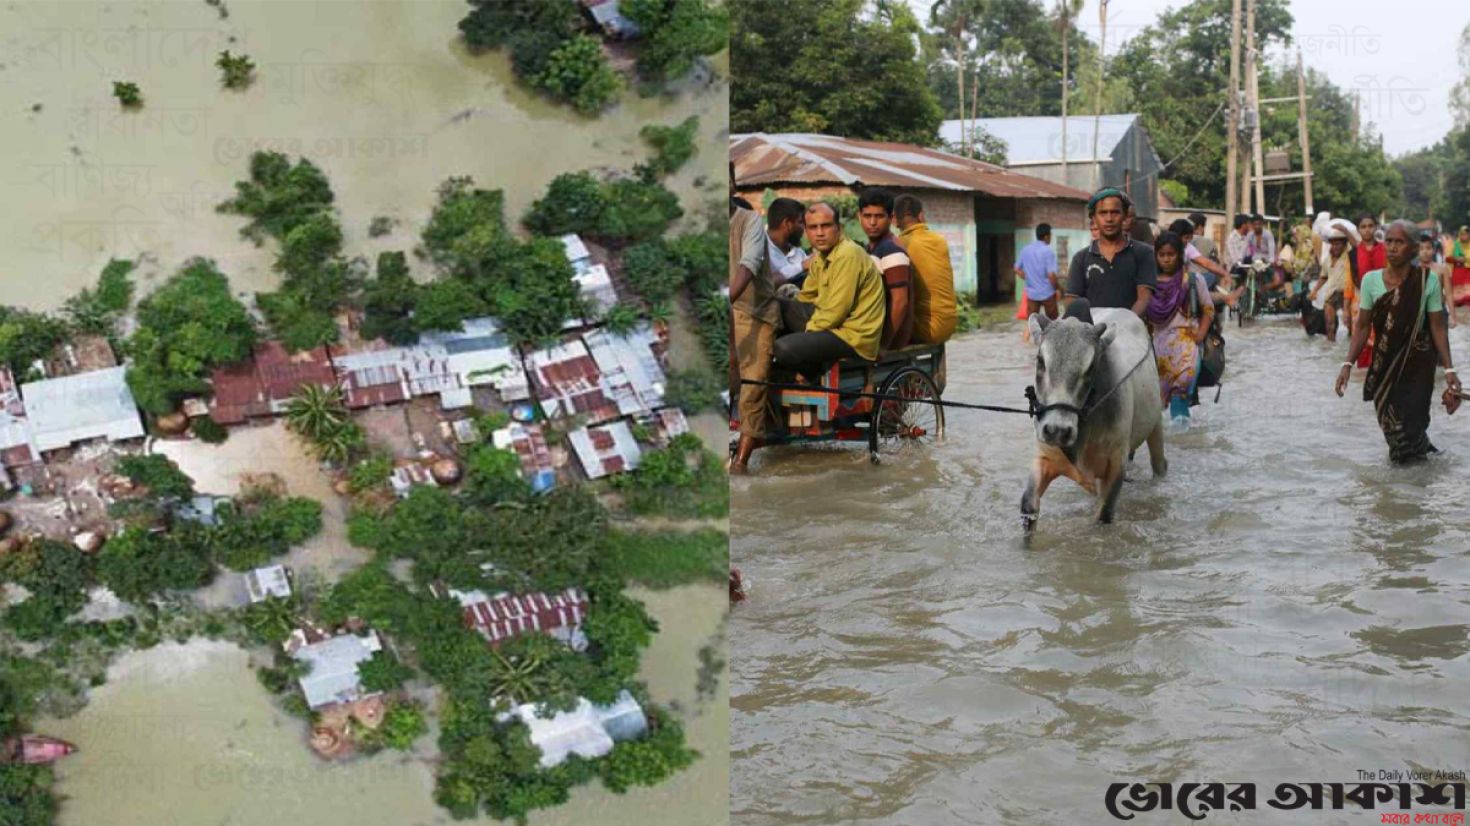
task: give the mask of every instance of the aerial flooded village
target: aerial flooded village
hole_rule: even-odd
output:
[[[523,819],[530,810],[562,804],[593,778],[612,793],[661,782],[700,758],[683,733],[695,710],[660,701],[642,677],[642,655],[661,627],[634,592],[725,580],[727,495],[723,465],[697,433],[718,405],[726,329],[719,326],[726,251],[716,189],[701,178],[683,199],[667,185],[696,153],[697,117],[643,127],[636,167],[547,173],[522,216],[507,215],[507,192],[468,173],[422,184],[434,203],[419,227],[349,227],[326,161],[263,147],[240,161],[233,190],[217,191],[214,206],[269,263],[273,287],[251,292],[232,284],[228,264],[204,251],[169,261],[148,250],[115,251],[92,284],[51,310],[0,305],[0,774],[0,821],[50,825],[61,808],[52,762],[90,748],[86,736],[52,737],[36,723],[76,715],[129,653],[206,639],[241,647],[274,708],[299,722],[299,747],[319,761],[351,766],[397,750],[434,773],[433,802],[455,816]],[[703,58],[725,47],[725,12],[702,2],[683,3],[715,36],[683,35],[659,4],[546,0],[507,8],[475,1],[459,28],[471,53],[507,52],[519,83],[590,118],[619,103],[629,86],[691,90],[688,75],[710,72]],[[223,53],[219,95],[239,94],[271,78],[266,57]],[[144,83],[113,103],[121,112],[143,113],[157,101]],[[363,235],[406,243],[362,255]]]

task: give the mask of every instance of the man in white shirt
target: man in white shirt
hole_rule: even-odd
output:
[[[800,286],[805,279],[810,263],[810,257],[800,246],[803,230],[805,206],[791,198],[776,198],[767,209],[767,258],[769,274],[775,286],[779,287],[785,283]]]

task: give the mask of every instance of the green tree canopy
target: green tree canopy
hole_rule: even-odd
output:
[[[847,137],[935,145],[942,114],[918,58],[913,38],[921,29],[909,8],[897,3],[870,4],[865,0],[832,0],[824,3],[792,3],[781,6],[779,13],[762,3],[734,3],[729,6],[732,17],[731,60],[731,130],[735,132],[819,132]]]

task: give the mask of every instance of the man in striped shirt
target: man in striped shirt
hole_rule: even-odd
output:
[[[867,188],[859,195],[859,221],[869,240],[867,251],[883,277],[887,297],[886,317],[881,344],[882,350],[895,350],[908,345],[912,335],[914,319],[911,280],[911,262],[903,247],[899,245],[891,230],[894,202],[894,196],[885,190],[877,188]]]

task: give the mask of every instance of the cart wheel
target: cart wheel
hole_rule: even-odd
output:
[[[901,452],[911,447],[932,445],[942,439],[944,428],[944,410],[939,403],[940,393],[932,377],[919,368],[905,367],[890,376],[879,389],[879,396],[890,397],[876,401],[869,426],[869,448],[871,461],[877,463],[881,454],[891,454]]]

